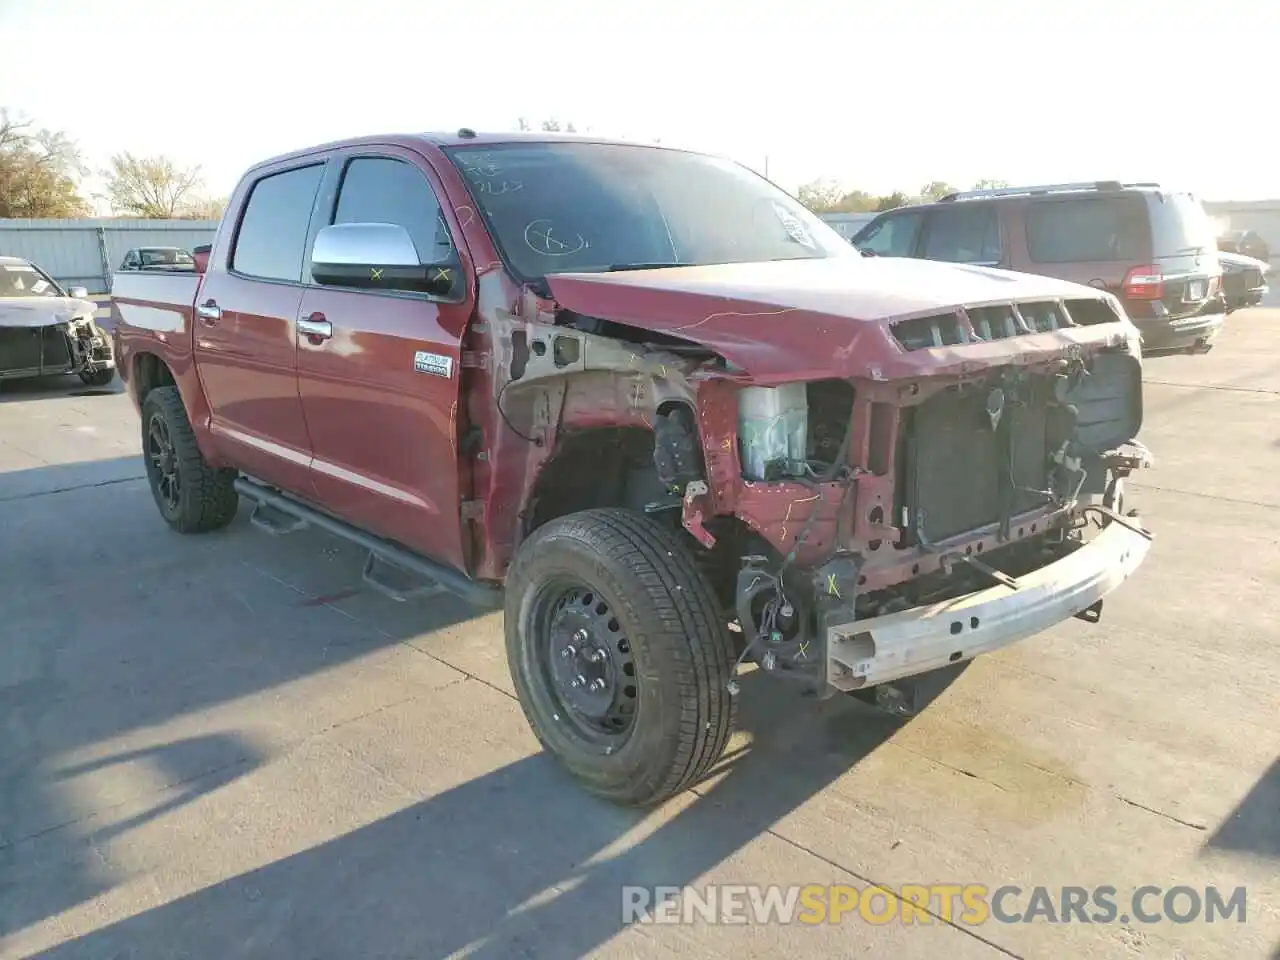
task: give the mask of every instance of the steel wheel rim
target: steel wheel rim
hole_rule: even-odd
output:
[[[579,581],[565,578],[545,585],[534,600],[532,623],[535,629],[535,655],[540,675],[554,703],[559,719],[566,721],[580,738],[606,749],[617,749],[632,733],[638,708],[638,680],[630,641],[611,604],[597,590]]]
[[[157,490],[166,506],[172,511],[179,506],[181,493],[179,467],[168,426],[162,417],[157,415],[152,417],[148,427],[147,446],[148,459]]]

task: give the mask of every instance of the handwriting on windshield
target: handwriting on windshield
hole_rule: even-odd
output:
[[[542,218],[531,221],[524,230],[524,239],[527,246],[536,253],[545,256],[569,256],[580,252],[590,246],[581,234],[560,233],[551,219]]]
[[[498,181],[491,179],[478,181],[475,185],[477,192],[493,196],[497,196],[516,191],[523,189],[523,183],[518,180],[506,180]]]
[[[486,177],[495,177],[501,173],[501,169],[494,158],[486,154],[475,157],[468,158],[462,161],[462,165],[467,173],[477,176]]]

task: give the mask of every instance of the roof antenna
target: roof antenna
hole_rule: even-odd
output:
[[[473,129],[466,127],[462,127],[457,132],[457,137],[465,139],[473,139],[476,137],[476,133]]]

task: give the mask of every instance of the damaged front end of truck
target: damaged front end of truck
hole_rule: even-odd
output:
[[[1138,335],[1113,297],[1088,288],[991,271],[906,261],[862,263],[876,292],[824,298],[822,260],[803,266],[806,294],[724,294],[737,275],[798,269],[776,265],[550,277],[546,296],[529,295],[516,313],[493,316],[499,408],[509,428],[494,454],[520,461],[518,538],[573,508],[620,504],[678,523],[696,544],[697,556],[739,638],[740,660],[824,694],[861,691],[897,712],[912,713],[910,678],[936,673],[1075,617],[1097,621],[1104,597],[1143,562],[1151,537],[1124,501],[1124,479],[1152,459],[1136,438],[1143,417]],[[960,276],[963,297],[900,298],[882,291]]]

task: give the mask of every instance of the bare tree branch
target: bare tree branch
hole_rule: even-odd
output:
[[[106,197],[114,213],[142,218],[157,219],[181,217],[190,204],[203,202],[200,193],[202,185],[199,167],[182,167],[170,158],[160,155],[138,157],[126,151],[112,157],[109,168],[104,173],[106,184]]]

